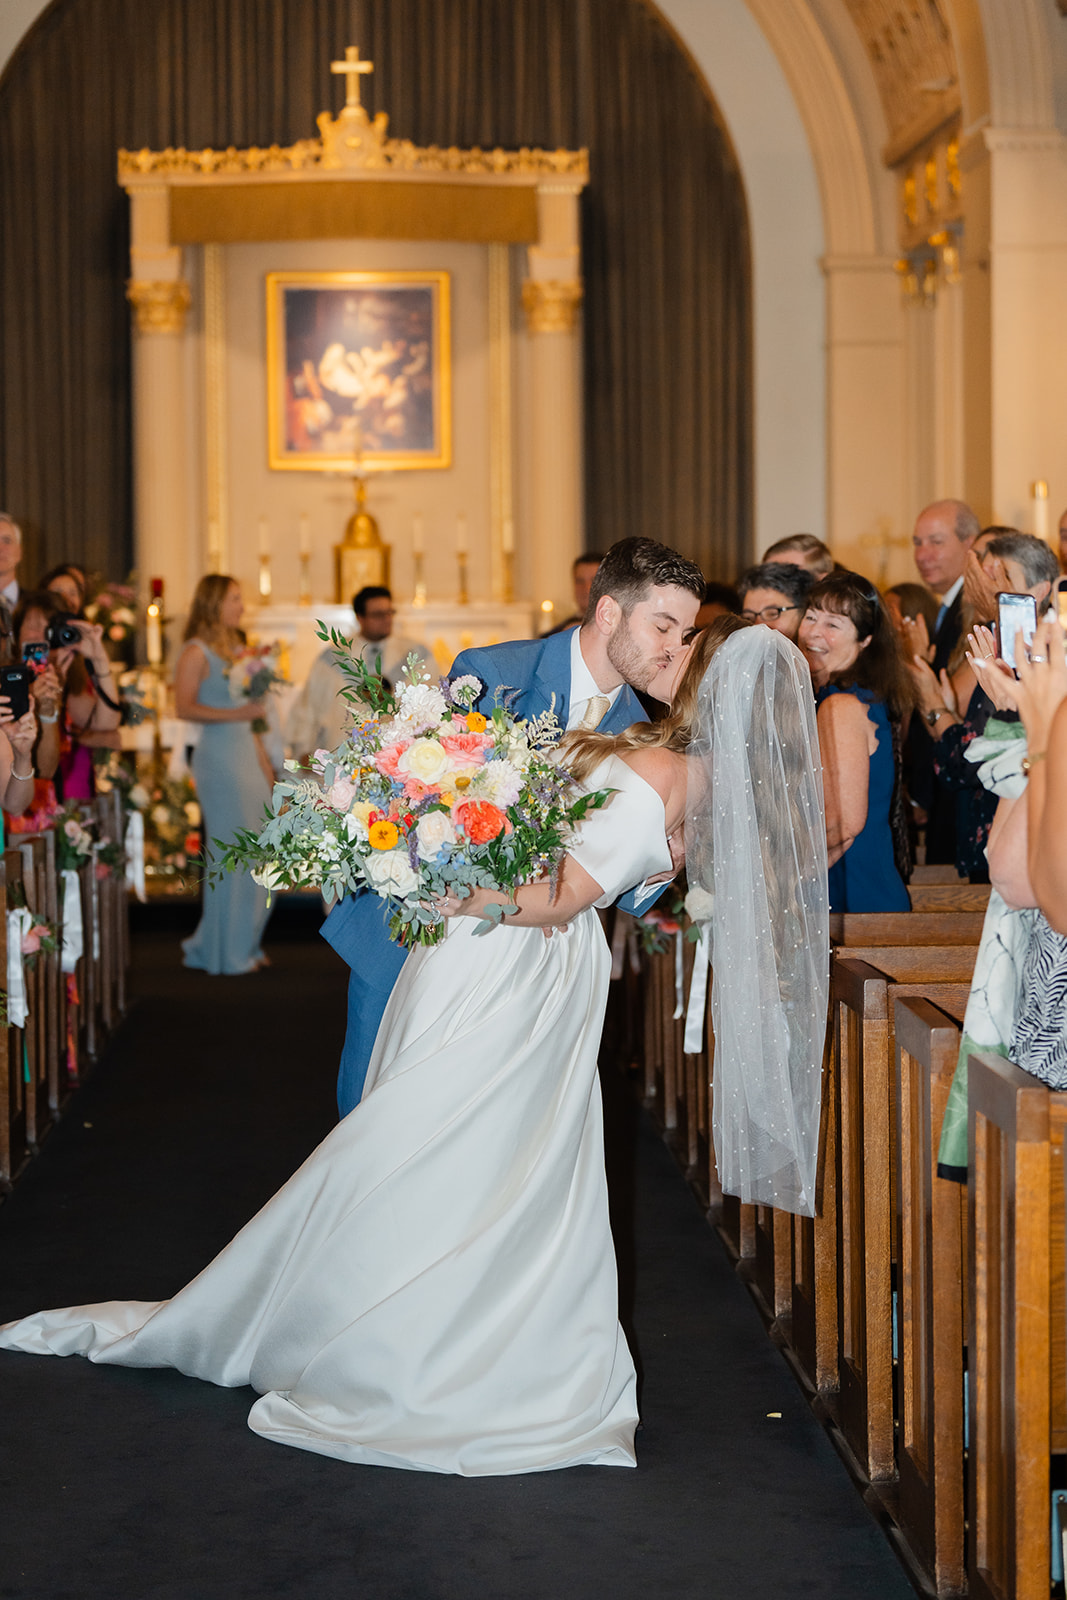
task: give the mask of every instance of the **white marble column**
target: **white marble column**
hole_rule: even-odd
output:
[[[186,607],[192,590],[187,555],[187,487],[188,463],[182,334],[190,299],[189,287],[181,275],[181,251],[169,244],[169,211],[166,187],[160,185],[131,192],[131,276],[126,290],[133,312],[133,398],[135,553],[136,566],[144,588],[154,575],[167,577],[167,609],[172,612]]]
[[[538,191],[539,242],[528,251],[529,275],[523,284],[522,296],[530,347],[529,468],[529,535],[531,546],[531,597],[537,605],[551,599],[557,618],[573,610],[571,567],[583,544],[582,485],[582,405],[579,307],[582,299],[578,214],[579,187],[562,184],[542,186]]]

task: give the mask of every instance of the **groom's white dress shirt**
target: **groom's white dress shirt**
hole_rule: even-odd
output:
[[[608,701],[601,714],[603,718],[621,693],[621,684],[605,695],[597,685],[584,660],[580,644],[580,628],[574,628],[571,635],[570,658],[570,690],[566,731],[571,731],[582,724],[589,700],[594,697]]]

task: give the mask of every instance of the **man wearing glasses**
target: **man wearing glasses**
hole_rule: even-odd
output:
[[[741,603],[741,615],[748,621],[762,623],[796,641],[799,625],[805,609],[807,595],[814,581],[813,574],[802,567],[782,562],[758,565],[745,572],[736,584]]]

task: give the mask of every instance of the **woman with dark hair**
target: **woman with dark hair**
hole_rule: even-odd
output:
[[[904,876],[910,871],[905,810],[900,773],[900,730],[913,705],[913,691],[892,620],[875,586],[858,574],[839,571],[818,582],[809,593],[797,640],[812,672],[818,708],[817,721],[824,776],[831,910],[873,912],[911,909]]]
[[[240,585],[228,575],[210,574],[201,579],[195,592],[174,679],[177,716],[204,726],[193,760],[193,774],[203,815],[204,852],[209,871],[215,863],[214,841],[230,842],[240,828],[259,828],[274,779],[251,721],[264,714],[263,701],[233,700],[227,673],[243,642],[239,629],[243,608]],[[183,942],[184,965],[218,975],[251,973],[267,963],[260,942],[268,914],[268,896],[244,871],[236,871],[215,882],[204,879],[202,918],[194,934]]]
[[[52,594],[66,613],[79,618],[83,617],[86,594],[86,577],[84,569],[72,563],[62,563],[50,569],[39,581],[38,590]]]

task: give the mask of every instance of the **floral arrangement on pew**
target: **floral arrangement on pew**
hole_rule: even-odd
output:
[[[280,669],[281,644],[275,643],[259,646],[248,646],[238,652],[226,670],[226,674],[232,699],[238,704],[242,699],[255,701],[261,699],[272,690],[287,683],[287,679]],[[255,717],[251,724],[252,733],[266,733],[269,725],[264,717]]]
[[[87,820],[76,802],[69,802],[55,814],[54,823],[56,862],[57,871],[78,870],[91,858],[93,850],[93,824]]]
[[[88,621],[102,626],[106,643],[120,647],[133,638],[137,625],[136,592],[133,586],[107,582],[97,593],[85,609],[85,615]]]
[[[292,778],[275,784],[267,822],[258,834],[243,829],[231,845],[218,844],[224,869],[247,868],[268,889],[316,886],[329,901],[365,887],[389,903],[391,937],[402,945],[433,945],[443,937],[446,925],[431,903],[435,896],[485,886],[510,891],[531,880],[555,874],[574,827],[611,792],[583,793],[554,755],[562,730],[552,712],[524,722],[498,702],[489,718],[474,709],[484,685],[471,675],[433,685],[415,657],[409,658],[396,694],[368,670],[341,634],[321,628],[319,636],[332,644],[350,685],[343,693],[364,715],[337,750],[315,752],[310,775],[287,761]],[[487,919],[476,931],[486,931],[496,923]]]
[[[708,891],[698,887],[686,889],[684,883],[670,886],[657,902],[636,919],[638,937],[642,950],[648,955],[662,955],[670,948],[672,939],[681,932],[687,942],[695,943],[699,940],[702,926],[711,918],[712,897]]]

